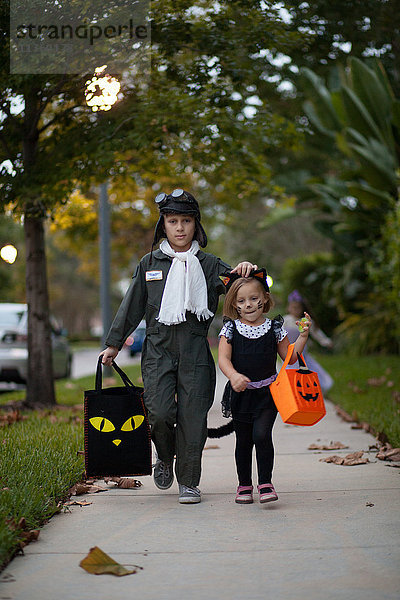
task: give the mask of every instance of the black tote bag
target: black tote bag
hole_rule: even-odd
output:
[[[143,400],[143,388],[135,386],[124,372],[113,362],[113,367],[122,379],[124,386],[102,389],[102,357],[99,357],[96,372],[95,389],[84,392],[85,469],[87,477],[102,477],[151,475],[152,471],[150,430]]]

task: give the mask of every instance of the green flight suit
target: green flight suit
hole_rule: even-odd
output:
[[[173,260],[158,249],[154,253],[150,264],[150,253],[143,257],[137,268],[130,286],[115,317],[106,340],[106,345],[121,349],[126,338],[133,332],[144,317],[146,321],[146,333],[142,353],[142,373],[145,391],[144,398],[148,411],[152,434],[158,456],[164,462],[171,463],[176,453],[176,475],[179,483],[192,487],[197,486],[200,480],[202,451],[207,437],[207,414],[213,402],[215,387],[215,367],[207,339],[207,334],[212,318],[200,321],[190,312],[186,313],[187,321],[175,325],[167,326],[157,321],[167,275]],[[206,278],[209,310],[214,313],[217,308],[219,295],[225,291],[219,275],[232,268],[214,255],[200,251],[196,253]]]

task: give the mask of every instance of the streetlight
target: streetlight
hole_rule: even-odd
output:
[[[10,244],[6,244],[8,245],[3,246],[0,251],[0,255],[1,259],[2,259],[9,264],[13,264],[15,261],[17,257],[18,252],[16,248],[12,245]]]
[[[107,182],[100,184],[99,207],[99,243],[100,265],[100,301],[102,316],[102,327],[103,329],[102,340],[103,347],[105,344],[105,339],[111,323],[110,278],[110,213],[108,201]],[[91,108],[93,112],[106,111],[110,110],[117,101],[120,88],[120,84],[118,80],[105,72],[107,65],[96,68],[93,76],[90,80],[86,81],[85,96],[87,105]],[[106,373],[108,374],[112,371],[107,368]]]

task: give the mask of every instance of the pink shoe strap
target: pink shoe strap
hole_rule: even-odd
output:
[[[252,492],[253,490],[253,486],[238,486],[237,491],[237,493],[244,491]]]
[[[269,488],[269,490],[274,491],[275,491],[275,489],[272,483],[267,483],[269,484],[262,484],[257,486],[259,492],[262,493],[266,493],[268,492],[264,491],[264,488]]]

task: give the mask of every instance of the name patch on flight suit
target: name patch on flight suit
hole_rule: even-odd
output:
[[[163,278],[163,272],[160,270],[154,270],[152,271],[146,271],[145,277],[146,281],[151,281],[162,280]]]

